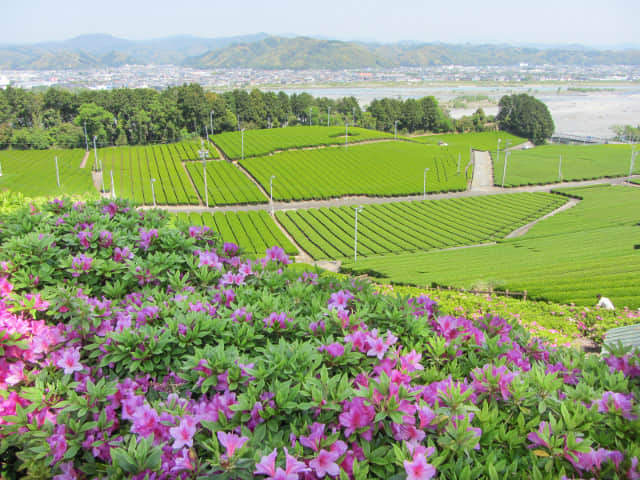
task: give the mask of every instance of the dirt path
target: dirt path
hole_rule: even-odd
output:
[[[539,222],[557,214],[561,212],[571,208],[578,204],[580,200],[572,198],[565,204],[559,208],[528,224],[515,230],[506,236],[505,238],[513,238],[522,236],[526,234],[533,226]]]
[[[83,168],[82,169],[86,167],[86,164],[89,157],[90,153],[89,151],[86,151],[82,161],[79,168]]]
[[[470,191],[487,193],[491,191],[495,190],[494,183],[493,163],[489,152],[479,151],[473,151],[473,160],[474,162],[473,175]]]

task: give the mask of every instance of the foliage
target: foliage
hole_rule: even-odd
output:
[[[505,95],[500,99],[499,106],[499,111],[496,119],[501,130],[504,130],[516,135],[527,138],[537,145],[543,144],[553,133],[555,129],[554,123],[550,113],[546,105],[536,98],[526,94]]]
[[[437,304],[425,296],[411,298],[380,295],[367,283],[287,269],[287,258],[280,249],[270,249],[266,258],[251,263],[204,230],[174,230],[159,211],[140,214],[124,203],[71,204],[64,200],[3,217],[0,304],[3,337],[0,466],[4,478],[200,478],[421,478],[551,478],[568,477],[635,478],[638,473],[639,357],[618,349],[603,360],[561,348],[553,348],[528,335],[522,327],[491,316],[474,320],[440,314]]]

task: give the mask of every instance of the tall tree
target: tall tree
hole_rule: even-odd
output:
[[[537,145],[544,143],[553,134],[555,127],[552,117],[546,105],[536,98],[526,94],[518,94],[516,95],[504,96],[500,99],[499,106],[499,111],[496,118],[500,129],[508,132],[517,135],[527,138]]]

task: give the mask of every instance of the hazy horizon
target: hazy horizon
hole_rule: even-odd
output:
[[[496,0],[480,3],[469,0],[431,5],[419,0],[407,0],[400,4],[371,0],[365,4],[352,0],[327,0],[314,5],[292,0],[276,0],[269,2],[248,1],[241,3],[195,0],[176,4],[161,0],[142,0],[135,2],[120,0],[104,3],[67,0],[62,4],[41,0],[33,0],[27,3],[12,3],[2,7],[0,45],[15,45],[63,41],[87,34],[109,34],[115,37],[135,41],[186,35],[204,38],[215,38],[266,33],[270,35],[291,35],[327,38],[339,40],[387,43],[402,42],[465,44],[499,44],[547,46],[578,45],[593,48],[638,47],[640,43],[634,34],[636,18],[640,18],[640,2],[631,3],[626,0],[613,0],[605,6],[601,1],[592,0],[538,1],[534,7],[504,0]]]

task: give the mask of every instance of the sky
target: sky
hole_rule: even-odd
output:
[[[243,0],[239,1],[201,0],[111,0],[107,1],[75,0],[0,0],[0,44],[19,44],[65,40],[83,34],[104,33],[131,40],[140,40],[187,34],[200,37],[213,38],[264,32],[270,34],[294,34],[345,40],[361,40],[385,43],[404,41],[483,44],[491,43],[550,45],[577,44],[594,47],[629,45],[640,46],[637,23],[640,18],[640,0],[539,0],[533,1],[507,0],[423,0],[382,1],[378,0]]]

